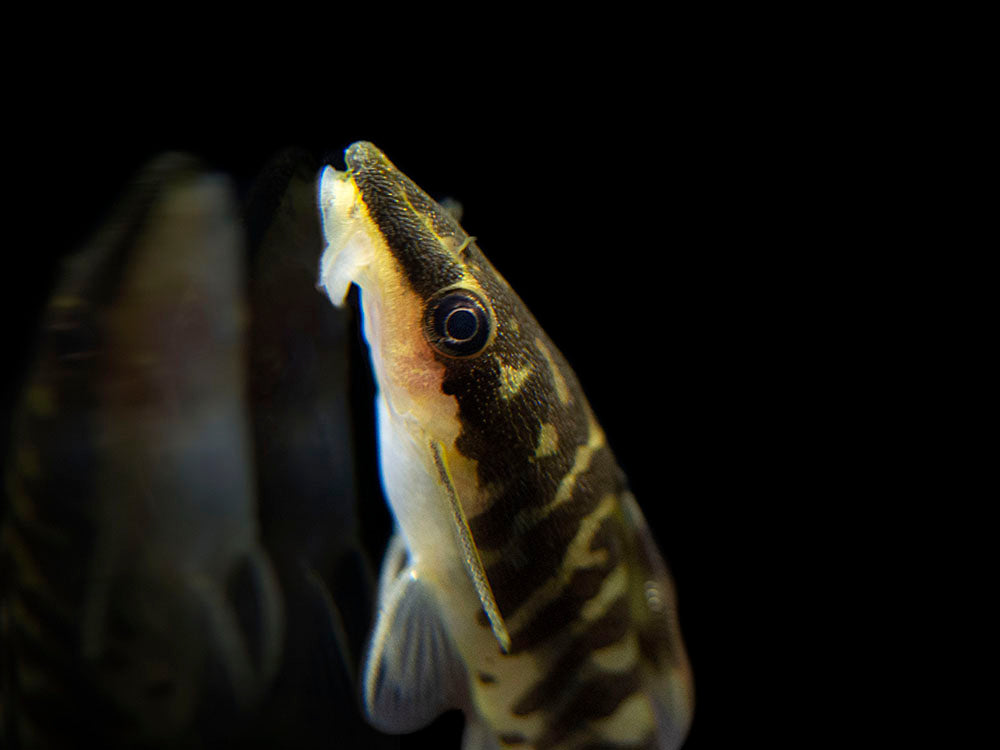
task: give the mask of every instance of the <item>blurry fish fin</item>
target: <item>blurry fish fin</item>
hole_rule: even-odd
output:
[[[379,610],[364,667],[363,700],[370,721],[377,729],[389,733],[407,733],[423,727],[447,709],[459,706],[464,689],[465,669],[440,617],[438,602],[411,565],[404,565],[406,551],[397,533],[391,542],[385,559],[379,593]]]
[[[649,661],[648,668],[654,669],[658,676],[649,682],[653,687],[650,692],[657,723],[659,748],[674,750],[680,746],[686,736],[692,720],[694,705],[694,690],[692,674],[683,643],[677,615],[676,595],[671,574],[658,548],[638,503],[630,493],[625,493],[621,499],[622,512],[634,535],[636,564],[642,575],[643,590],[639,594],[643,600],[641,609],[646,615],[639,627],[639,637]]]
[[[643,514],[632,492],[623,492],[620,499],[623,516],[638,541],[639,551],[642,567],[645,572],[658,578],[665,577],[669,578],[669,571],[661,555]]]
[[[228,676],[236,699],[242,705],[247,705],[259,698],[277,672],[283,648],[284,626],[283,602],[277,578],[268,556],[259,548],[249,553],[231,574],[226,598],[222,598],[214,587],[193,584],[194,591],[201,598],[218,656]]]
[[[511,640],[493,593],[459,498],[447,464],[445,451],[439,443],[433,442],[430,447],[439,475],[439,479],[446,490],[450,501],[454,524],[468,573],[474,585],[495,637],[503,653],[509,653],[511,648]]]
[[[331,579],[321,576],[333,601],[337,602],[349,648],[355,678],[360,668],[360,660],[367,644],[377,587],[376,573],[364,548],[359,534],[356,534],[338,560]]]
[[[448,196],[440,200],[439,204],[455,221],[460,223],[464,210],[463,204],[460,201],[453,197]]]
[[[390,539],[383,559],[378,582],[378,595],[380,605],[383,594],[393,583],[408,564],[408,551],[402,536],[397,530]]]
[[[352,685],[357,683],[357,668],[341,612],[322,577],[304,558],[300,563],[304,579],[314,596],[314,601],[321,612],[325,627],[324,630],[330,637],[324,640],[324,651],[328,666],[333,667],[339,665],[349,678]]]
[[[691,720],[690,714],[685,715],[669,705],[654,694],[652,702],[657,726],[657,747],[661,750],[679,750],[687,736]]]
[[[467,718],[465,728],[463,733],[462,750],[500,750],[497,738],[495,734],[484,722]]]

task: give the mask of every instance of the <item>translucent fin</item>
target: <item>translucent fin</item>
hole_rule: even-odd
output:
[[[327,657],[332,666],[335,661],[349,677],[352,684],[356,684],[357,668],[352,658],[352,651],[340,609],[319,573],[307,561],[301,560],[300,565],[304,577],[313,595],[314,606],[323,613],[328,635],[326,642],[328,653]]]
[[[440,618],[438,605],[431,591],[421,580],[413,567],[405,564],[406,550],[398,534],[391,541],[383,566],[379,594],[379,612],[364,666],[364,705],[371,723],[379,730],[390,733],[407,733],[423,727],[446,710],[460,705],[466,679],[464,666]]]
[[[474,585],[493,632],[503,652],[509,654],[511,647],[511,639],[495,599],[477,548],[474,541],[444,457],[444,452],[438,443],[432,443],[431,447],[440,480],[448,492],[455,525],[467,570]]]
[[[652,682],[651,697],[658,727],[657,746],[663,750],[675,750],[680,747],[688,732],[692,719],[694,707],[694,688],[691,670],[684,646],[677,615],[675,590],[669,570],[659,551],[646,521],[634,497],[629,492],[622,496],[622,508],[625,518],[635,533],[636,549],[636,563],[644,578],[644,617],[639,620],[639,632],[647,654],[653,657],[650,667],[655,669],[657,676]]]
[[[269,557],[261,548],[249,552],[237,569],[236,575],[232,575],[224,609],[217,609],[212,615],[217,647],[233,683],[235,695],[243,705],[249,705],[269,686],[279,667],[285,631],[284,604],[279,583]],[[221,602],[216,596],[210,600],[214,605]],[[236,576],[243,579],[237,583]]]

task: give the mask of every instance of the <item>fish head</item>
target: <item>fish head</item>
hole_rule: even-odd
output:
[[[352,281],[360,287],[365,333],[379,387],[393,414],[433,439],[443,439],[454,416],[454,402],[450,407],[438,398],[448,360],[479,357],[495,337],[496,318],[488,297],[463,258],[469,239],[452,218],[396,169],[378,149],[367,143],[356,143],[346,151],[347,172],[326,168],[321,179],[321,207],[327,243],[321,266],[321,282],[334,303],[342,303]]]
[[[372,144],[360,141],[345,152],[346,172],[327,167],[320,178],[320,206],[327,245],[321,263],[321,284],[335,304],[342,304],[352,282],[360,287],[363,323],[378,387],[396,429],[405,430],[417,445],[440,444],[451,467],[472,461],[471,472],[455,471],[456,482],[467,482],[459,491],[468,513],[476,513],[476,499],[491,479],[476,455],[490,442],[495,453],[518,452],[524,458],[535,453],[550,405],[564,403],[572,371],[565,366],[553,377],[545,360],[559,356],[520,299],[453,217],[402,173]]]
[[[389,502],[406,532],[405,515],[424,515],[402,507],[404,489],[430,476],[431,491],[446,490],[435,485],[440,454],[463,510],[475,530],[475,517],[496,505],[493,516],[511,517],[521,504],[553,490],[596,425],[573,372],[519,297],[449,212],[435,202],[370,143],[359,142],[345,150],[346,171],[326,167],[320,178],[319,199],[326,245],[320,265],[320,283],[335,304],[343,304],[352,282],[359,287],[362,318],[378,391],[381,465]],[[432,524],[413,518],[414,534],[406,534],[411,542]],[[398,477],[409,465],[415,472]],[[385,473],[396,472],[395,481]]]

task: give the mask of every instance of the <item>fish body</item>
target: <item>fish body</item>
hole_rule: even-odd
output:
[[[378,616],[369,645],[363,681],[365,707],[372,723],[388,732],[412,732],[453,706],[466,714],[465,750],[515,747],[524,749],[679,748],[690,722],[693,703],[692,680],[677,621],[672,582],[641,513],[572,369],[516,294],[453,217],[408,179],[372,144],[359,142],[346,149],[346,172],[326,168],[320,177],[319,198],[326,243],[319,279],[334,304],[342,304],[351,283],[360,286],[364,328],[377,386],[376,408],[382,485],[398,526],[381,573]]]
[[[2,597],[5,747],[79,747],[83,742],[109,747],[195,747],[227,736],[227,721],[253,704],[274,674],[282,646],[281,598],[272,568],[258,537],[249,417],[244,399],[245,303],[242,281],[244,259],[234,192],[228,181],[183,155],[166,155],[144,170],[91,244],[69,262],[48,305],[13,434],[2,528],[4,574]]]

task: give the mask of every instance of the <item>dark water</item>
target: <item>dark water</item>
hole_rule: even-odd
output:
[[[785,272],[785,239],[773,234],[773,217],[746,200],[756,163],[741,163],[711,131],[668,143],[654,126],[604,121],[581,133],[564,121],[484,139],[463,128],[415,134],[377,122],[356,132],[281,131],[258,139],[186,131],[153,133],[148,140],[115,140],[113,128],[84,142],[77,134],[24,160],[24,211],[14,221],[34,228],[32,245],[8,250],[20,293],[5,300],[5,333],[10,365],[5,370],[4,415],[11,411],[46,296],[56,277],[59,262],[90,237],[130,175],[150,156],[168,148],[190,150],[233,179],[247,229],[247,300],[251,313],[249,411],[253,418],[261,529],[283,586],[291,595],[287,660],[272,692],[240,738],[249,746],[325,746],[336,736],[348,747],[457,747],[462,717],[449,713],[423,732],[401,738],[379,737],[361,722],[350,680],[371,617],[371,577],[391,525],[377,481],[371,414],[371,381],[353,312],[339,313],[314,289],[317,236],[301,195],[290,200],[289,187],[325,159],[339,166],[341,149],[356,138],[372,140],[432,196],[458,198],[465,208],[462,223],[523,298],[575,369],[675,575],[681,623],[697,683],[695,719],[687,748],[722,747],[727,737],[744,736],[747,698],[768,672],[769,654],[759,652],[755,636],[770,607],[756,595],[783,564],[755,544],[755,531],[786,520],[790,497],[802,488],[802,448],[794,444],[801,425],[786,406],[813,367],[807,356],[789,358],[787,348],[803,345],[803,331],[789,326],[774,277]],[[339,608],[344,626],[332,637],[325,605],[297,564],[301,556],[311,561]],[[47,199],[54,183],[74,185],[73,199],[55,204]],[[283,252],[284,247],[307,248],[300,257]],[[341,462],[322,461],[331,451]]]

